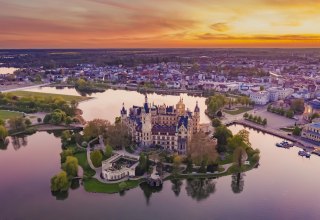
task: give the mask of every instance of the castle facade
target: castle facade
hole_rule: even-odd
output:
[[[186,110],[182,97],[176,105],[176,107],[163,105],[151,105],[148,101],[147,94],[145,97],[145,103],[141,106],[134,106],[129,109],[128,113],[124,106],[121,108],[121,121],[128,126],[134,141],[138,144],[145,147],[158,145],[171,150],[176,151],[181,154],[186,154],[188,144],[191,139],[193,134],[200,131],[200,110],[197,102],[193,113],[192,111]]]

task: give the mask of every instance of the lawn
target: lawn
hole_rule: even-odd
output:
[[[108,184],[102,183],[97,180],[93,178],[88,179],[84,180],[84,186],[85,190],[89,192],[102,193],[116,193],[120,192],[119,183],[114,183]],[[139,186],[140,183],[144,181],[142,180],[128,180],[124,182],[127,184],[129,190],[136,187]]]
[[[239,107],[235,110],[225,110],[227,109],[223,110],[223,111],[228,114],[232,115],[236,115],[252,110],[252,108],[250,107]]]
[[[83,168],[84,174],[86,176],[90,177],[95,175],[95,171],[93,170],[92,170],[87,161],[87,153],[85,152],[78,152],[80,153],[75,153],[74,155],[78,160],[79,165]]]
[[[78,102],[84,101],[90,99],[90,97],[77,96],[71,95],[58,94],[46,93],[35,92],[27,91],[15,91],[9,93],[15,96],[22,97],[32,97],[30,96],[41,98],[51,97],[54,98],[60,97],[62,98],[66,101],[70,101],[74,100]]]
[[[5,120],[9,119],[13,117],[22,116],[22,113],[18,112],[4,110],[0,110],[0,118],[1,120]]]

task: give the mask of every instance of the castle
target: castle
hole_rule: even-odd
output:
[[[146,147],[159,145],[167,149],[176,151],[180,154],[185,154],[187,150],[187,146],[193,134],[200,131],[200,110],[197,102],[193,113],[192,111],[186,110],[182,97],[176,105],[176,109],[174,106],[166,106],[165,104],[158,106],[149,104],[147,94],[145,97],[145,103],[141,106],[134,106],[129,109],[129,115],[123,104],[121,111],[121,121],[128,126],[134,141],[141,146]]]

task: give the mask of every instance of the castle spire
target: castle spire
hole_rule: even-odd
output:
[[[194,112],[200,112],[199,106],[198,105],[198,101],[196,101],[196,104]]]
[[[148,103],[148,98],[146,93],[145,96],[145,103]]]

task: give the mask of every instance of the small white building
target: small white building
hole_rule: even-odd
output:
[[[251,101],[255,102],[255,104],[260,105],[266,105],[270,100],[270,95],[268,91],[260,91],[256,92],[252,92],[250,93],[250,97]]]
[[[113,180],[119,180],[126,177],[134,177],[135,175],[135,169],[139,162],[135,159],[130,158],[126,157],[120,154],[116,154],[114,155],[108,159],[102,162],[102,174],[104,179],[112,181]],[[131,165],[122,165],[119,167],[115,167],[115,164],[121,159],[130,160],[135,162]]]

